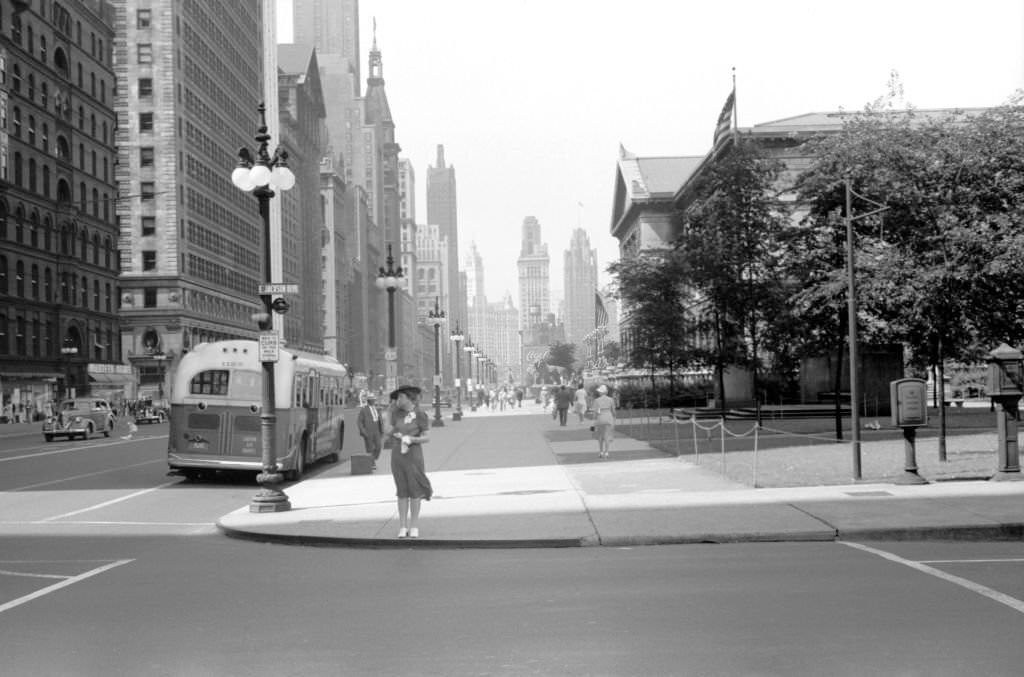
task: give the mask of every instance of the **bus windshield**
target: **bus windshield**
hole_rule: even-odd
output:
[[[260,372],[236,370],[208,370],[195,374],[190,383],[190,394],[197,395],[205,395],[224,396],[232,399],[251,400],[260,400],[262,393],[262,376]]]

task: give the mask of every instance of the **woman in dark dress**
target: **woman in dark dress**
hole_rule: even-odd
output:
[[[422,499],[430,500],[433,492],[430,482],[426,475],[421,444],[429,440],[428,433],[430,426],[429,416],[418,408],[420,389],[413,386],[402,386],[392,393],[395,404],[391,412],[391,427],[386,438],[391,451],[391,470],[395,482],[400,525],[399,538],[419,536],[418,523]]]

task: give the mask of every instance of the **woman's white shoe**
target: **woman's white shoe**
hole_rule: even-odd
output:
[[[399,530],[397,537],[400,538],[404,538],[408,535],[408,531],[407,528],[403,527]]]
[[[418,528],[410,528],[408,534],[409,538],[418,538],[419,536],[419,532]]]

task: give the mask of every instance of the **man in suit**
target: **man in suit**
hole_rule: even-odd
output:
[[[573,402],[573,393],[563,383],[555,394],[555,405],[560,426],[566,426],[568,411]]]
[[[376,470],[376,463],[381,453],[383,425],[382,416],[376,406],[376,396],[370,391],[362,400],[357,417],[357,425],[360,436],[364,439],[365,453],[372,457],[372,469]]]

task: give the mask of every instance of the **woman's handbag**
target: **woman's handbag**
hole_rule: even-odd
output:
[[[596,417],[596,411],[592,409],[588,409],[585,413],[584,415],[585,419],[590,420],[594,420]]]

